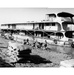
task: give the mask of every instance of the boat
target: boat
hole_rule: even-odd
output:
[[[73,17],[74,15],[70,13],[65,12],[61,12],[57,14],[57,15],[53,13],[51,14],[46,14],[47,18],[48,19],[37,22],[31,21],[33,22],[19,23],[6,24],[2,24],[1,26],[1,30],[6,33],[8,32],[11,33],[15,41],[20,41],[24,42],[23,41],[28,39],[30,41],[42,43],[47,43],[49,45],[56,46],[67,47],[74,48],[74,37],[73,39],[74,35],[74,26]],[[24,34],[19,34],[22,33]]]

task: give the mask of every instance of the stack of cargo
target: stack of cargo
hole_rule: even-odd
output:
[[[16,62],[21,58],[18,58],[20,48],[21,49],[23,50],[22,44],[21,44],[14,42],[9,41],[8,43],[8,47],[7,54],[9,57],[6,59],[8,59],[10,63],[15,62]]]

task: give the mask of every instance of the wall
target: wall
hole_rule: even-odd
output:
[[[28,29],[32,30],[33,29],[33,25],[16,25],[16,29],[23,29],[30,30]]]
[[[50,30],[57,31],[58,30],[58,26],[56,25],[54,26],[44,26],[44,30]]]
[[[6,26],[1,26],[1,29],[7,29],[8,28],[7,24]]]

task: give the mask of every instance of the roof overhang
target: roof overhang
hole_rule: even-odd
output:
[[[74,15],[74,14],[73,14],[66,12],[61,12],[56,15],[59,17],[73,17]]]

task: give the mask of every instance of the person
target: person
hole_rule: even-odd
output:
[[[26,44],[26,40],[24,38],[24,46]]]
[[[45,39],[45,50],[47,47],[47,41]]]
[[[42,44],[42,49],[45,50],[47,49],[47,41],[45,39],[45,43]]]
[[[39,45],[37,40],[33,43],[33,47],[38,48],[38,44]]]
[[[54,43],[57,44],[57,40],[55,39],[54,38]]]
[[[39,42],[38,43],[37,47],[40,48],[41,48],[43,43]]]
[[[29,45],[29,39],[27,39],[26,42],[27,45]]]
[[[72,48],[74,48],[74,42],[72,42],[71,45]]]

